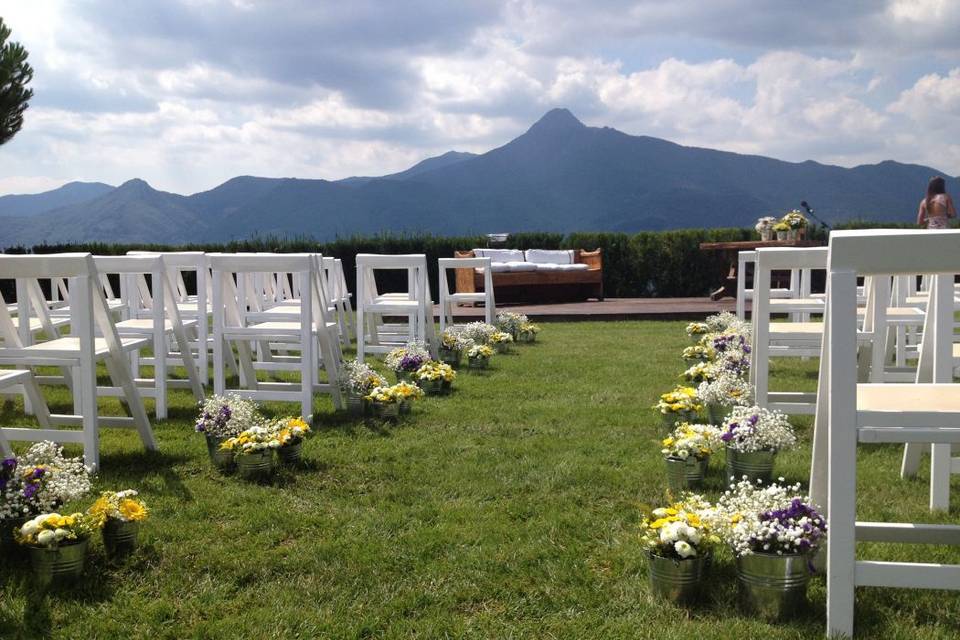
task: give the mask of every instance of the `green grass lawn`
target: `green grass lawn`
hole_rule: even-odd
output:
[[[675,384],[684,366],[678,354],[688,343],[680,321],[546,324],[540,342],[494,358],[489,373],[460,373],[451,397],[425,399],[412,416],[392,427],[334,415],[328,399],[318,397],[319,430],[305,445],[306,462],[301,470],[281,472],[271,484],[253,484],[217,472],[209,464],[203,439],[193,431],[194,403],[186,392],[173,392],[171,419],[155,426],[161,452],[148,455],[133,432],[107,431],[103,438],[102,468],[95,490],[137,488],[153,511],[141,534],[143,548],[123,566],[108,567],[98,540],[81,587],[44,594],[31,589],[27,564],[7,558],[0,573],[0,636],[70,638],[684,638],[815,638],[823,635],[825,592],[822,576],[811,583],[809,613],[794,621],[770,625],[737,612],[735,575],[729,554],[717,558],[702,606],[686,611],[651,600],[637,532],[640,504],[663,503],[665,482],[651,403]],[[955,592],[861,589],[857,592],[857,626],[861,638],[960,638],[960,599]],[[928,473],[911,482],[899,480],[899,446],[873,446],[860,448],[860,517],[881,520],[957,522],[960,488],[955,480],[952,516],[927,513]],[[960,563],[960,549],[865,544],[861,552],[875,558]],[[811,419],[797,418],[802,448],[780,456],[777,471],[789,480],[807,483]],[[816,361],[774,365],[774,387],[814,389]],[[711,463],[707,495],[715,498],[722,485],[722,455]],[[8,402],[0,417],[8,423],[19,410]]]

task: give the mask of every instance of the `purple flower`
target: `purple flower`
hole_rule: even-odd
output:
[[[424,361],[423,357],[419,355],[408,354],[403,356],[399,364],[400,369],[404,371],[414,371],[420,368]]]
[[[22,492],[24,497],[28,499],[32,499],[38,491],[40,487],[39,483],[32,483],[26,485]]]

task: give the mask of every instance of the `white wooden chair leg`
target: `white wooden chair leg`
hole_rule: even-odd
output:
[[[920,443],[907,443],[904,447],[900,474],[903,479],[916,477],[920,467],[922,455],[930,450],[930,446]]]
[[[950,485],[952,461],[951,452],[952,448],[950,444],[933,444],[931,455],[930,509],[948,511],[950,506]]]

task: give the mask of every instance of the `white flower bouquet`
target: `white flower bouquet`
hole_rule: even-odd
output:
[[[461,352],[473,346],[473,341],[465,335],[463,326],[456,325],[445,328],[440,337],[440,344],[441,350]]]
[[[697,388],[697,396],[703,403],[720,407],[729,407],[749,404],[751,392],[751,387],[749,383],[738,376],[728,371],[720,370],[711,380],[701,382]]]
[[[815,551],[825,538],[827,530],[826,520],[811,503],[809,497],[802,494],[799,484],[788,486],[775,483],[764,487],[743,479],[724,493],[718,502],[714,522],[717,531],[738,557],[758,553],[785,555],[807,554]]]
[[[766,451],[777,452],[795,447],[797,439],[793,429],[784,413],[755,406],[735,406],[724,422],[721,438],[728,449],[743,453]]]
[[[33,445],[19,457],[4,459],[0,468],[0,520],[24,518],[53,510],[66,503],[86,495],[92,487],[90,471],[84,464],[81,458],[68,458],[63,455],[62,447],[55,443],[44,441]]]
[[[354,360],[343,363],[339,384],[342,392],[352,396],[364,396],[372,389],[378,386],[383,386],[387,384],[387,380],[367,364]]]
[[[656,509],[644,517],[641,523],[641,542],[650,555],[676,560],[683,560],[707,556],[720,539],[710,528],[711,519],[703,517],[701,512],[710,506],[698,496],[688,496],[685,500],[674,504],[669,507]]]
[[[472,322],[463,326],[462,331],[462,337],[470,341],[475,345],[486,345],[491,343],[492,336],[499,331],[496,326],[482,322]]]
[[[513,312],[501,312],[497,314],[496,323],[497,328],[516,337],[519,332],[522,325],[529,323],[529,319],[527,315]]]
[[[684,348],[682,352],[682,358],[687,361],[694,361],[709,362],[716,359],[716,353],[711,345],[698,344]]]
[[[430,360],[430,354],[422,343],[412,342],[403,347],[398,347],[391,350],[387,355],[384,362],[388,368],[398,374],[411,374],[417,370],[422,364]]]
[[[224,396],[214,395],[200,403],[200,414],[195,425],[195,430],[213,439],[220,440],[236,436],[255,425],[261,419],[256,403],[251,400],[243,398],[236,394],[228,394]]]
[[[777,218],[769,216],[765,216],[758,219],[755,225],[755,230],[762,235],[767,234],[773,230],[773,226],[778,222]]]
[[[226,451],[230,451],[239,456],[251,454],[267,450],[278,449],[281,445],[278,435],[278,431],[271,422],[265,425],[253,426],[237,435],[222,442],[220,448]]]
[[[27,546],[53,549],[89,538],[95,527],[95,521],[91,517],[81,513],[76,513],[69,515],[63,515],[55,512],[41,514],[23,524],[15,533],[18,544]]]
[[[705,322],[691,322],[686,327],[686,332],[689,337],[698,339],[710,332],[710,326]]]
[[[687,383],[698,384],[702,382],[714,380],[717,375],[717,368],[713,363],[703,362],[697,362],[683,372],[679,377]]]

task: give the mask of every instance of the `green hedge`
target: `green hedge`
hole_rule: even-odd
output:
[[[580,248],[590,250],[601,248],[603,252],[605,294],[609,297],[700,297],[706,295],[719,284],[727,266],[721,254],[699,250],[699,243],[756,239],[758,235],[751,229],[696,229],[635,233],[575,233],[567,235],[554,233],[520,233],[511,235],[507,247],[520,249],[537,248],[551,249]],[[321,243],[305,239],[280,239],[265,237],[223,244],[198,244],[177,246],[157,245],[127,245],[102,243],[59,245],[40,245],[27,249],[22,247],[7,249],[8,253],[50,253],[70,251],[86,251],[96,254],[122,254],[132,249],[163,250],[191,250],[237,252],[271,251],[280,252],[318,252],[343,259],[351,288],[356,253],[381,253],[388,254],[423,253],[427,254],[433,292],[437,291],[437,257],[452,257],[455,250],[486,246],[486,236],[439,237],[427,235],[409,236],[386,236],[356,237]],[[823,229],[814,228],[810,231],[815,239],[825,239]],[[849,223],[846,228],[868,225]]]

